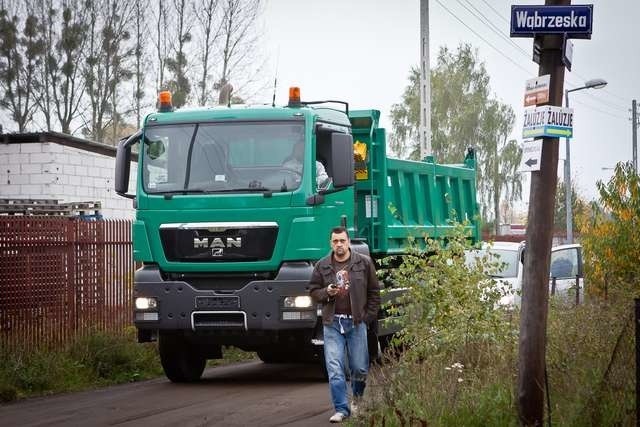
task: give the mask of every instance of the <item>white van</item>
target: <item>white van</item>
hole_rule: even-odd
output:
[[[504,267],[497,273],[492,275],[492,277],[509,286],[512,291],[500,300],[500,304],[506,306],[519,306],[522,286],[524,242],[519,243],[499,241],[483,245],[482,249],[467,252],[466,259],[468,264],[473,263],[475,258],[490,254],[496,255],[498,263],[504,263]],[[565,299],[575,298],[575,290],[576,280],[580,280],[580,299],[583,299],[584,284],[582,279],[583,275],[582,247],[578,244],[569,244],[552,247],[550,262],[549,292]],[[555,277],[555,289],[553,284]]]

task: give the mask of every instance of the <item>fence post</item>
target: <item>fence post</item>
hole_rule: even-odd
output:
[[[555,295],[556,289],[556,276],[552,277],[552,281],[551,294],[552,296]]]
[[[577,307],[580,303],[580,276],[576,275],[576,282],[575,286],[576,290],[576,305]]]

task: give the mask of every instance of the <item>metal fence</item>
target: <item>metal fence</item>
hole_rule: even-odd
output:
[[[7,348],[51,348],[63,346],[79,336],[95,331],[122,333],[131,322],[131,301],[134,265],[132,257],[131,232],[131,222],[124,220],[85,221],[76,218],[28,217],[0,216],[0,346]]]

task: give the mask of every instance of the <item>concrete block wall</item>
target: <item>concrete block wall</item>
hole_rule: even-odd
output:
[[[57,199],[63,202],[76,202],[101,201],[101,212],[104,218],[133,218],[135,214],[131,200],[118,196],[114,190],[115,158],[109,156],[51,142],[35,142],[37,143],[7,144],[0,144],[0,198],[25,199]],[[132,162],[130,176],[130,193],[134,193],[137,163]]]

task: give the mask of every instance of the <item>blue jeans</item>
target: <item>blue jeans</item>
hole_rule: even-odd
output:
[[[324,353],[332,400],[335,410],[346,415],[350,415],[344,362],[348,359],[351,376],[352,395],[359,398],[364,392],[368,370],[369,360],[367,341],[367,328],[366,323],[362,322],[354,326],[352,318],[341,318],[335,317],[331,326],[324,325],[323,331],[324,335]]]

